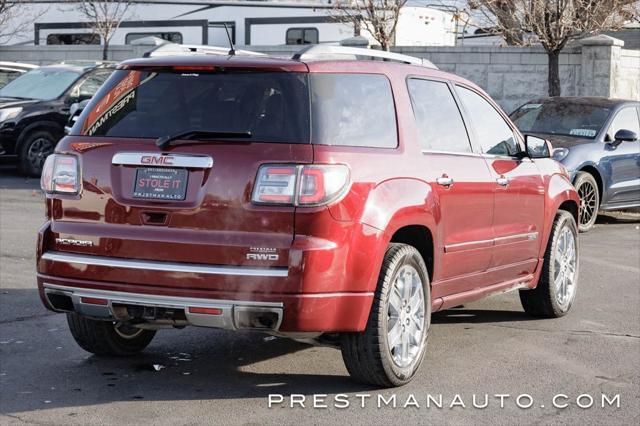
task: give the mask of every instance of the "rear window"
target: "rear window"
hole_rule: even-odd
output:
[[[271,72],[164,72],[118,70],[98,92],[82,114],[71,134],[78,135],[129,138],[155,138],[193,130],[224,132],[251,132],[250,140],[257,142],[309,143],[328,145],[358,146],[392,148],[397,146],[396,117],[390,83],[384,75],[368,74],[318,74]]]
[[[97,93],[94,99],[88,106],[72,132],[90,136],[155,138],[192,130],[231,132],[251,132],[251,140],[267,142],[309,143],[309,108],[307,75],[299,73],[219,73],[130,71],[118,70]]]
[[[397,147],[397,132],[395,108],[390,83],[386,76],[377,74],[312,74],[312,105],[313,127],[312,140],[314,144],[367,147],[392,148]]]

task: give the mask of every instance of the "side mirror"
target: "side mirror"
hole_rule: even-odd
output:
[[[634,131],[623,129],[619,129],[614,136],[614,140],[611,144],[616,147],[623,142],[634,142],[638,140],[638,136]]]
[[[75,103],[79,102],[80,91],[78,85],[71,90],[71,91],[65,101],[66,105],[70,106]]]
[[[529,135],[525,135],[525,140],[526,154],[528,157],[533,159],[538,158],[550,158],[553,149],[549,141],[535,136]]]

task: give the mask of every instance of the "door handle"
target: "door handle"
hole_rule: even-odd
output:
[[[496,181],[498,185],[505,187],[507,187],[509,183],[509,181],[506,177],[502,176],[498,178],[497,177]]]
[[[437,184],[442,186],[449,187],[453,185],[454,181],[453,179],[445,175],[444,175],[441,177],[436,178],[436,182]]]

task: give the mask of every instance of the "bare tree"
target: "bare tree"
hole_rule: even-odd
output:
[[[395,35],[401,8],[406,4],[408,0],[335,0],[334,6],[331,13],[334,19],[339,22],[351,23],[357,28],[364,27],[380,45],[383,50],[388,51],[391,46],[395,44]]]
[[[537,40],[544,48],[548,57],[548,96],[559,96],[561,92],[559,69],[559,57],[562,50],[570,40],[595,34],[603,30],[619,28],[625,21],[637,15],[638,0],[468,0],[469,7],[481,12],[495,33],[502,35],[508,45],[524,45]]]
[[[0,44],[5,44],[15,37],[32,29],[32,25],[39,17],[45,13],[48,7],[37,9],[30,12],[26,12],[17,6],[20,6],[18,1],[0,0]]]
[[[95,34],[101,37],[103,45],[102,59],[106,60],[108,55],[109,43],[115,32],[125,18],[128,10],[132,3],[132,0],[112,0],[90,1],[83,0],[79,2],[79,8],[82,14],[89,20],[89,24]]]

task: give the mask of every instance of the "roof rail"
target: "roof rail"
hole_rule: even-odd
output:
[[[89,67],[108,66],[117,64],[117,61],[99,60],[89,60],[76,59],[72,60],[63,60],[50,65],[68,65],[82,67]]]
[[[230,56],[230,47],[224,47],[204,45],[186,45],[171,43],[165,43],[147,52],[142,56],[147,57],[153,57],[179,55],[191,54],[212,55],[219,55]],[[246,50],[236,50],[235,55],[260,56],[265,56],[264,54]]]
[[[374,49],[360,48],[322,44],[306,46],[293,55],[292,59],[301,61],[304,60],[317,60],[330,58],[337,59],[344,59],[349,56],[356,60],[359,56],[364,57],[379,58],[384,60],[400,62],[402,63],[423,66],[434,69],[438,69],[431,61],[411,56]]]

